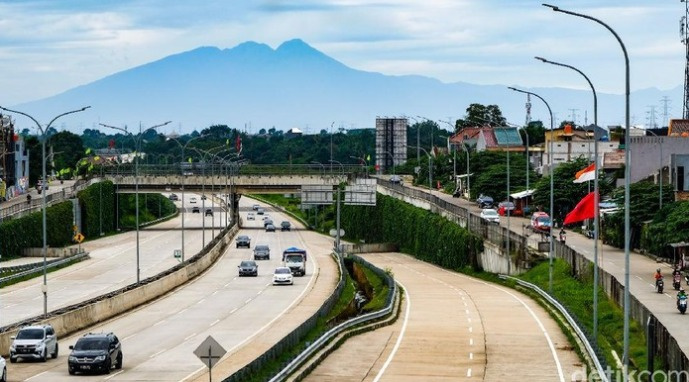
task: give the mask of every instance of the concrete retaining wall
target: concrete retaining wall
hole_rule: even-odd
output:
[[[140,305],[151,301],[186,283],[202,273],[212,265],[222,254],[227,246],[232,240],[238,229],[237,225],[227,228],[225,233],[211,242],[205,251],[191,258],[172,272],[165,272],[142,281],[140,286],[132,285],[85,302],[49,313],[52,317],[45,319],[37,317],[12,326],[1,328],[0,339],[0,354],[8,355],[11,342],[10,337],[15,336],[20,327],[30,323],[39,322],[52,324],[59,338],[65,336],[126,312]]]

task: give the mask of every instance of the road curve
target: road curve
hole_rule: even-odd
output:
[[[90,253],[90,259],[47,274],[48,296],[48,311],[75,304],[120,288],[136,282],[136,231],[106,237],[83,243],[82,248]],[[140,229],[139,240],[140,280],[157,274],[178,264],[178,260],[173,257],[173,250],[181,248],[181,235],[182,213],[178,217],[155,225],[156,230]],[[42,277],[37,277],[0,289],[0,327],[43,314]],[[207,244],[211,239],[211,217],[205,217],[200,213],[192,213],[188,199],[185,207],[188,213],[183,215],[185,219],[185,252],[188,258],[201,251],[203,231],[198,229],[206,225],[205,238]],[[201,206],[200,196],[187,194],[187,198],[196,197],[198,206]],[[176,202],[177,207],[181,207],[181,202]],[[211,207],[217,210],[219,206],[215,205]],[[216,218],[216,227],[220,227]],[[36,258],[37,263],[43,259]],[[216,228],[215,233],[220,233]]]
[[[213,370],[214,381],[241,367],[237,360],[253,359],[278,339],[303,322],[334,290],[337,278],[337,268],[329,256],[332,240],[303,230],[269,233],[263,229],[262,221],[245,221],[245,227],[239,233],[252,237],[251,249],[230,247],[208,271],[192,282],[155,301],[83,332],[113,331],[123,342],[124,368],[109,375],[79,376],[80,381],[173,381],[209,380],[203,365],[193,354],[194,349],[210,334],[229,352]],[[42,363],[22,363],[8,365],[10,380],[46,381],[55,382],[75,379],[67,373],[67,347],[75,342],[84,332],[60,340],[61,353],[58,359]],[[281,263],[279,253],[288,246],[304,246],[310,253],[306,277],[296,277],[294,286],[271,286],[272,270]],[[237,266],[241,260],[250,258],[257,243],[271,246],[271,260],[259,261],[259,277],[237,277]],[[267,208],[274,221],[289,220],[276,211]],[[249,199],[243,198],[240,205],[242,216],[248,211]]]
[[[399,318],[395,324],[349,339],[310,374],[306,381],[448,381],[467,380],[500,381],[515,380],[535,382],[570,381],[571,374],[581,369],[582,363],[557,324],[538,304],[519,292],[441,268],[399,253],[365,254],[365,259],[382,269],[390,269],[404,290],[405,298]]]

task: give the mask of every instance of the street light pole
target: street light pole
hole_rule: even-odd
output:
[[[171,123],[171,120],[164,123],[150,127],[142,131],[141,125],[139,125],[139,129],[138,140],[132,133],[127,130],[127,125],[123,128],[115,126],[108,125],[101,123],[99,125],[109,128],[121,131],[130,136],[134,142],[135,146],[135,155],[133,159],[135,163],[135,212],[136,216],[135,220],[136,230],[136,276],[137,284],[140,284],[140,238],[139,215],[139,195],[138,191],[139,187],[138,170],[140,151],[140,145],[143,133],[153,130]]]
[[[575,67],[567,64],[551,61],[541,57],[535,57],[536,59],[546,63],[571,69],[583,76],[589,85],[592,91],[593,97],[594,125],[594,204],[594,253],[593,310],[593,339],[597,343],[598,321],[598,248],[599,226],[599,200],[598,167],[598,138],[596,137],[597,121],[597,94],[595,88],[590,80],[582,71]],[[662,159],[662,150],[661,157]]]
[[[423,148],[421,148],[428,157],[429,169],[429,192],[433,193],[432,192],[432,158],[428,152]],[[407,147],[413,148],[413,146],[409,146]]]
[[[612,28],[602,21],[596,18],[586,15],[561,9],[559,7],[547,4],[542,4],[552,9],[553,11],[560,12],[574,16],[584,18],[595,22],[602,26],[612,33],[618,42],[623,52],[625,63],[625,168],[625,199],[624,214],[625,246],[624,251],[625,255],[624,308],[623,363],[623,372],[625,382],[629,379],[628,373],[629,361],[629,345],[630,309],[629,305],[630,301],[629,281],[630,271],[630,241],[631,237],[630,228],[630,188],[631,168],[629,142],[630,132],[630,78],[629,57],[625,46],[618,34]]]
[[[540,99],[546,106],[549,112],[550,120],[550,128],[549,157],[550,187],[550,202],[551,224],[551,233],[549,243],[549,292],[552,293],[553,277],[553,258],[554,254],[553,248],[554,208],[554,182],[553,159],[553,145],[554,135],[553,116],[552,111],[548,103],[542,97],[537,94],[512,87],[508,87],[508,89],[518,92],[532,95]]]
[[[0,106],[0,109],[5,111],[22,115],[32,120],[36,125],[42,138],[41,142],[42,152],[42,189],[43,196],[42,199],[42,234],[43,271],[43,281],[42,292],[44,296],[44,315],[47,315],[48,311],[47,306],[47,294],[48,292],[47,285],[47,217],[46,213],[47,205],[46,201],[48,184],[46,172],[46,150],[47,132],[55,121],[59,118],[63,116],[84,111],[91,107],[88,106],[60,114],[55,117],[48,123],[44,129],[36,119],[30,115],[23,112],[10,109]]]

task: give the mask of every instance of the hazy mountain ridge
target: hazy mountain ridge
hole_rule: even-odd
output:
[[[75,131],[91,127],[99,121],[109,124],[132,126],[142,122],[144,126],[170,120],[185,133],[218,123],[240,128],[251,123],[253,133],[260,128],[274,127],[285,130],[295,126],[312,133],[329,127],[333,121],[338,126],[361,128],[374,126],[376,116],[419,115],[433,119],[461,118],[469,103],[498,104],[510,122],[521,124],[525,118],[525,95],[508,90],[504,85],[475,85],[467,82],[445,83],[433,78],[416,75],[393,76],[353,69],[313,48],[299,39],[285,42],[275,49],[261,43],[246,42],[229,49],[202,47],[165,57],[150,63],[119,72],[48,98],[15,106],[45,121],[60,113],[88,105],[93,106],[89,111],[64,118],[68,129]],[[548,101],[558,121],[570,119],[568,109],[579,109],[579,123],[584,123],[584,110],[588,110],[588,124],[593,122],[592,97],[590,91],[555,88],[526,89],[539,94]],[[682,104],[682,85],[668,92],[650,88],[632,93],[633,124],[645,123],[648,105],[658,105],[662,96],[668,96],[676,109]],[[599,124],[621,124],[624,119],[624,99],[622,95],[599,94]],[[546,112],[538,99],[532,99],[532,116],[549,124]],[[662,109],[656,108],[656,122],[662,123]],[[673,115],[681,115],[681,111],[673,110]]]

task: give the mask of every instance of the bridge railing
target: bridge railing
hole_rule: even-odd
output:
[[[310,175],[337,176],[353,174],[364,174],[366,169],[359,165],[346,164],[334,166],[314,164],[247,164],[199,163],[155,164],[139,164],[138,172],[140,176],[166,176],[181,175],[208,176],[212,174],[220,176],[227,174],[232,176],[241,175]],[[103,167],[103,173],[109,177],[116,176],[134,176],[136,170],[134,164],[129,163],[116,166]]]

